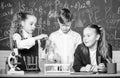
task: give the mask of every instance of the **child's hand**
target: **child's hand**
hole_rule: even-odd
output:
[[[39,40],[43,38],[47,38],[48,36],[46,34],[43,34],[39,35],[35,37],[34,36],[35,40]]]
[[[106,71],[106,67],[105,67],[104,63],[100,63],[98,66],[98,71],[105,72]]]
[[[92,66],[93,65],[87,64],[85,68],[87,72],[89,72]]]
[[[54,57],[54,61],[55,59],[57,63],[61,63],[61,58],[59,54],[57,53],[55,53],[53,59]]]
[[[46,34],[41,34],[40,37],[40,39],[44,38],[48,38],[48,35]]]

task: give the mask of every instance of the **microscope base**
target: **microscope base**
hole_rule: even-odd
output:
[[[14,75],[12,74],[17,75],[24,75],[24,71],[8,71],[7,74],[10,75]]]

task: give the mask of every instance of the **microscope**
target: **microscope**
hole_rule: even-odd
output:
[[[15,52],[13,52],[9,55],[8,60],[8,65],[10,69],[9,71],[14,71],[18,69],[19,70],[21,69],[17,68],[17,55],[16,57]]]
[[[12,74],[21,74],[19,75],[24,74],[24,70],[23,72],[19,67],[16,66],[21,63],[18,62],[18,58],[19,56],[14,53],[16,52],[12,52],[9,56],[7,62],[8,60],[8,65],[9,69],[7,73],[7,74],[11,75]]]
[[[18,75],[24,74],[24,70],[23,72],[19,67],[16,66],[21,63],[18,62],[18,58],[21,56],[18,54],[18,50],[19,49],[15,48],[14,47],[13,52],[9,53],[11,54],[9,55],[7,60],[9,69],[7,72],[7,74],[11,75],[12,74],[20,74]]]

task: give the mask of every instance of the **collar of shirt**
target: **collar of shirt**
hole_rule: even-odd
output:
[[[64,34],[66,33],[63,33],[61,29],[59,29],[58,32],[63,35],[67,35],[71,33],[72,30],[70,29],[68,33]]]
[[[96,56],[96,51],[98,50],[92,50],[94,51],[90,51],[90,57],[92,66],[93,65],[97,65]]]
[[[32,34],[27,33],[25,30],[22,30],[23,36],[24,38],[28,38],[32,37]]]

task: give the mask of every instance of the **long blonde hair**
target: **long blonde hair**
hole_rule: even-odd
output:
[[[107,58],[108,54],[108,44],[106,40],[106,36],[104,28],[98,25],[92,24],[94,25],[90,25],[89,27],[95,29],[97,34],[101,35],[100,36],[99,40],[98,41],[98,50],[103,57],[103,58]]]

